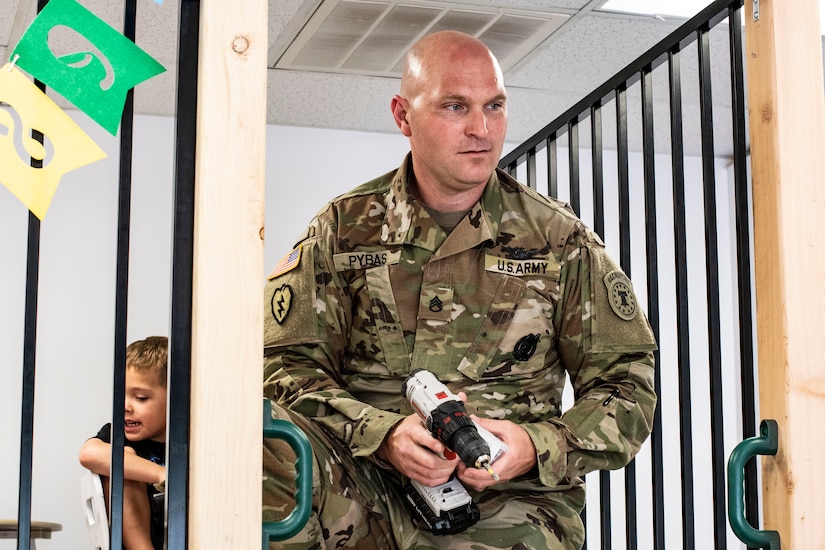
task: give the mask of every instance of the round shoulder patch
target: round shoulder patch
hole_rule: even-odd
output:
[[[604,278],[604,282],[607,289],[608,301],[615,314],[622,319],[627,320],[632,320],[635,316],[637,312],[637,303],[635,295],[632,288],[632,284],[628,277],[621,271],[615,270],[608,273]]]

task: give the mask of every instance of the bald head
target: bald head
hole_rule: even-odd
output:
[[[414,44],[406,56],[401,81],[401,95],[412,101],[424,90],[431,89],[438,81],[442,74],[453,71],[470,60],[475,61],[489,62],[503,89],[503,78],[498,61],[483,42],[467,34],[458,31],[446,30],[427,35]]]
[[[409,138],[411,154],[411,178],[414,182],[411,192],[426,205],[441,212],[453,212],[469,209],[480,197],[500,158],[507,127],[507,96],[500,67],[490,50],[478,39],[457,31],[442,31],[425,36],[412,47],[405,59],[400,95],[395,95],[390,103],[393,117],[402,134]]]

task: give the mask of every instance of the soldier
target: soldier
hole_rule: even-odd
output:
[[[265,288],[264,394],[273,402],[273,416],[291,421],[306,432],[314,450],[312,515],[306,527],[290,540],[271,545],[280,548],[484,548],[579,549],[585,533],[579,514],[585,502],[582,475],[594,470],[626,466],[650,433],[656,400],[653,388],[653,334],[636,300],[629,280],[607,255],[602,242],[562,202],[539,195],[496,168],[504,142],[507,119],[507,95],[499,65],[489,49],[472,36],[446,30],[421,38],[406,57],[400,92],[391,101],[392,115],[401,132],[410,139],[410,153],[399,168],[336,198],[317,214],[296,246],[276,267]],[[454,392],[465,398],[467,410],[510,448],[494,464],[499,479],[442,454],[445,446],[430,435],[399,390],[409,372],[421,368],[431,371]],[[431,487],[446,482],[453,473],[470,492],[480,511],[480,521],[458,534],[434,535],[405,505],[402,486],[411,478]],[[291,509],[295,457],[283,441],[264,443],[264,520],[278,520]],[[564,413],[561,407],[566,374],[574,387],[575,403]]]

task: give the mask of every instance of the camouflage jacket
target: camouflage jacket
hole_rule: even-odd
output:
[[[336,436],[357,456],[370,457],[394,424],[413,411],[399,388],[412,369],[429,369],[454,391],[467,393],[467,409],[481,417],[512,420],[528,430],[537,451],[538,483],[547,487],[577,483],[576,477],[593,470],[620,468],[630,460],[650,433],[656,400],[653,385],[654,337],[627,278],[605,253],[603,242],[561,202],[542,196],[499,171],[492,175],[481,198],[448,236],[407,191],[408,157],[400,168],[336,198],[317,214],[296,246],[276,267],[265,288],[264,395],[314,420]],[[562,414],[562,395],[568,375],[576,402]]]

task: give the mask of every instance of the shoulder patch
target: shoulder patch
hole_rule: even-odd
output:
[[[273,317],[279,325],[283,325],[290,311],[293,295],[291,286],[285,284],[274,291],[271,301],[271,309]]]
[[[608,301],[615,314],[622,319],[629,321],[635,317],[637,312],[637,303],[635,295],[632,288],[632,284],[628,277],[621,271],[615,270],[605,275],[604,282],[607,289]]]
[[[298,244],[295,249],[294,249],[283,257],[278,263],[271,274],[266,279],[271,280],[290,271],[299,265],[301,256],[302,244]]]

